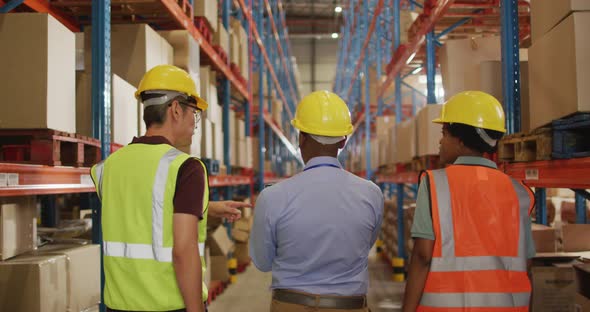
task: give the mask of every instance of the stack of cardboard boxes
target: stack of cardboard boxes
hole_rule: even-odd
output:
[[[232,18],[231,25],[231,29],[230,34],[231,38],[231,56],[232,62],[239,66],[242,75],[247,81],[249,77],[249,60],[248,56],[249,46],[249,41],[246,32],[243,27],[238,20]]]
[[[585,268],[579,261],[580,257],[590,260],[590,242],[587,238],[590,234],[590,225],[584,224],[565,224],[560,228],[554,228],[533,224],[533,237],[537,254],[533,261],[532,275],[533,279],[533,311],[588,311],[581,309],[575,310],[576,305],[582,305],[587,302],[577,293],[585,289],[579,288],[581,281],[576,282],[575,267]]]
[[[100,249],[98,245],[78,245],[74,244],[60,245],[47,245],[37,249],[36,217],[37,213],[36,197],[12,197],[0,199],[0,227],[1,231],[0,244],[1,252],[0,271],[0,304],[4,310],[39,312],[68,311],[78,312],[96,308],[100,300]]]
[[[241,219],[235,222],[233,226],[232,232],[232,236],[236,242],[235,245],[234,256],[237,260],[239,264],[245,264],[250,262],[249,249],[249,244],[250,232],[252,228],[253,223],[253,219],[252,214],[250,208],[245,208]]]
[[[386,200],[384,207],[384,217],[381,230],[381,236],[383,240],[383,248],[386,255],[390,258],[397,257],[399,256],[398,231],[398,217],[397,200],[394,196],[391,200]],[[404,246],[406,255],[410,255],[413,247],[413,242],[410,232],[413,220],[415,208],[415,203],[411,201],[405,201],[404,204],[403,222],[404,230]]]
[[[208,250],[209,259],[206,259],[207,269],[208,275],[205,280],[212,281],[220,281],[225,282],[229,280],[229,271],[227,262],[229,253],[234,251],[234,244],[228,235],[227,230],[224,225],[218,225],[215,229],[207,234],[206,249],[206,256]]]
[[[194,62],[198,62],[198,55],[196,61],[190,52],[195,53],[189,46],[189,41],[185,32],[166,32],[158,33],[146,24],[132,24],[128,25],[113,25],[111,29],[111,67],[113,75],[111,81],[112,98],[111,103],[111,117],[112,143],[127,145],[133,137],[144,134],[146,129],[143,120],[143,107],[138,104],[134,94],[145,72],[158,65],[165,64],[177,64],[188,70],[194,69]],[[76,72],[76,127],[79,134],[92,136],[92,117],[91,92],[92,62],[91,27],[86,27],[84,34],[77,34],[76,41],[83,41],[84,70]],[[179,56],[175,54],[172,46],[162,35],[169,37],[177,46],[181,47]],[[133,47],[128,47],[131,41]]]
[[[585,56],[590,55],[590,39],[587,34],[590,24],[590,0],[563,0],[559,1],[545,0],[531,1],[532,45],[529,52],[530,98],[532,104],[529,108],[531,130],[544,126],[554,120],[559,119],[580,111],[590,111],[590,60]]]

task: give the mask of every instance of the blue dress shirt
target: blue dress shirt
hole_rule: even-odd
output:
[[[250,239],[250,255],[255,266],[262,271],[272,271],[272,289],[288,289],[323,295],[365,295],[368,287],[368,254],[378,235],[382,223],[384,199],[381,190],[373,183],[345,171],[335,157],[315,157],[308,162],[304,171],[275,185],[268,187],[259,194],[254,211],[254,223]]]

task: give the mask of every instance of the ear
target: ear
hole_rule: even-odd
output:
[[[347,138],[346,136],[345,139],[339,142],[338,145],[338,149],[343,149],[345,145]]]
[[[301,132],[299,134],[299,146],[303,146],[306,140],[307,140],[307,136],[305,135]]]
[[[175,100],[170,104],[171,107],[170,111],[173,119],[178,120],[180,120],[181,119],[183,115],[182,112],[182,108],[177,100]]]

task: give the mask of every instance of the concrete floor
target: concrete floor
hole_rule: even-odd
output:
[[[271,274],[258,271],[253,265],[250,265],[244,273],[238,275],[238,279],[237,283],[228,287],[222,295],[218,296],[209,308],[209,312],[248,312],[269,311],[271,296],[269,289],[271,281]],[[391,267],[372,253],[369,260],[370,282],[368,297],[369,305],[372,312],[394,312],[401,311],[401,304],[405,283],[399,283],[391,282]]]

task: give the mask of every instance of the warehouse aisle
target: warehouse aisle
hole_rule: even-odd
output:
[[[238,281],[235,285],[231,285],[224,293],[215,300],[209,308],[210,312],[260,312],[268,311],[271,298],[271,294],[268,287],[271,281],[271,274],[259,271],[251,264],[243,274],[238,275]],[[369,266],[371,282],[368,297],[369,305],[372,312],[394,312],[401,311],[401,301],[403,296],[404,284],[391,282],[391,268],[384,262],[378,258],[376,254],[372,253],[369,260]]]

